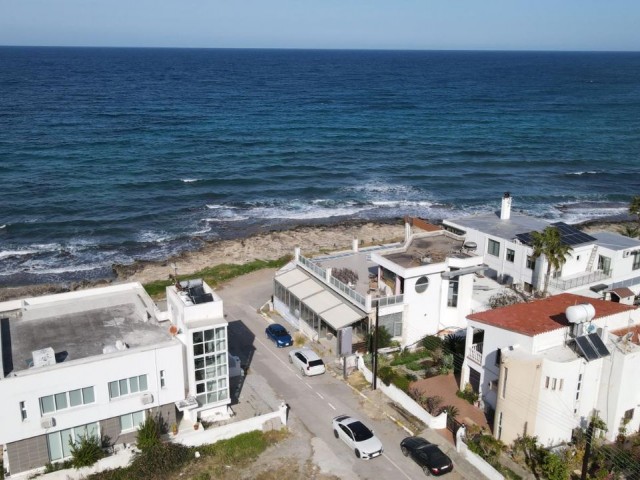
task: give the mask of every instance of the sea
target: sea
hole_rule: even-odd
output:
[[[568,52],[403,51],[0,47],[0,286],[112,278],[112,264],[164,259],[216,239],[243,238],[254,233],[302,225],[399,218],[407,214],[433,220],[496,211],[503,193],[511,192],[514,210],[567,223],[626,215],[631,196],[640,194],[640,53]]]

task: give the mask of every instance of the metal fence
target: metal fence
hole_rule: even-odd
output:
[[[610,278],[611,274],[611,270],[603,270],[605,271],[598,270],[582,276],[570,279],[557,279],[551,278],[548,285],[561,290],[566,290],[578,287]]]
[[[379,297],[372,300],[372,307],[375,307],[377,305],[380,307],[382,307],[404,303],[403,294],[385,297]]]

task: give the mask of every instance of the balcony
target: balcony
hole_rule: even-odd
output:
[[[549,286],[557,289],[563,291],[591,284],[591,283],[600,282],[611,277],[611,270],[607,269],[608,270],[599,270],[592,272],[585,273],[562,278],[550,278],[549,282]]]
[[[468,358],[473,361],[479,365],[482,365],[483,347],[483,343],[476,343],[471,346],[471,348],[468,353],[467,358]]]

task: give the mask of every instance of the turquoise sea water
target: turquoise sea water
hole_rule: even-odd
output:
[[[0,285],[107,277],[112,263],[161,258],[199,245],[198,239],[242,237],[260,230],[313,222],[400,217],[409,214],[434,219],[497,209],[504,190],[513,193],[515,209],[543,217],[571,222],[624,213],[631,195],[640,193],[640,53],[456,52],[28,48],[2,47],[0,59]]]

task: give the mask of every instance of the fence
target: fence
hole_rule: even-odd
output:
[[[569,279],[557,279],[551,278],[549,281],[549,285],[560,290],[567,290],[589,284],[595,282],[601,281],[610,277],[611,271],[607,270],[605,271],[595,271],[585,275]]]

